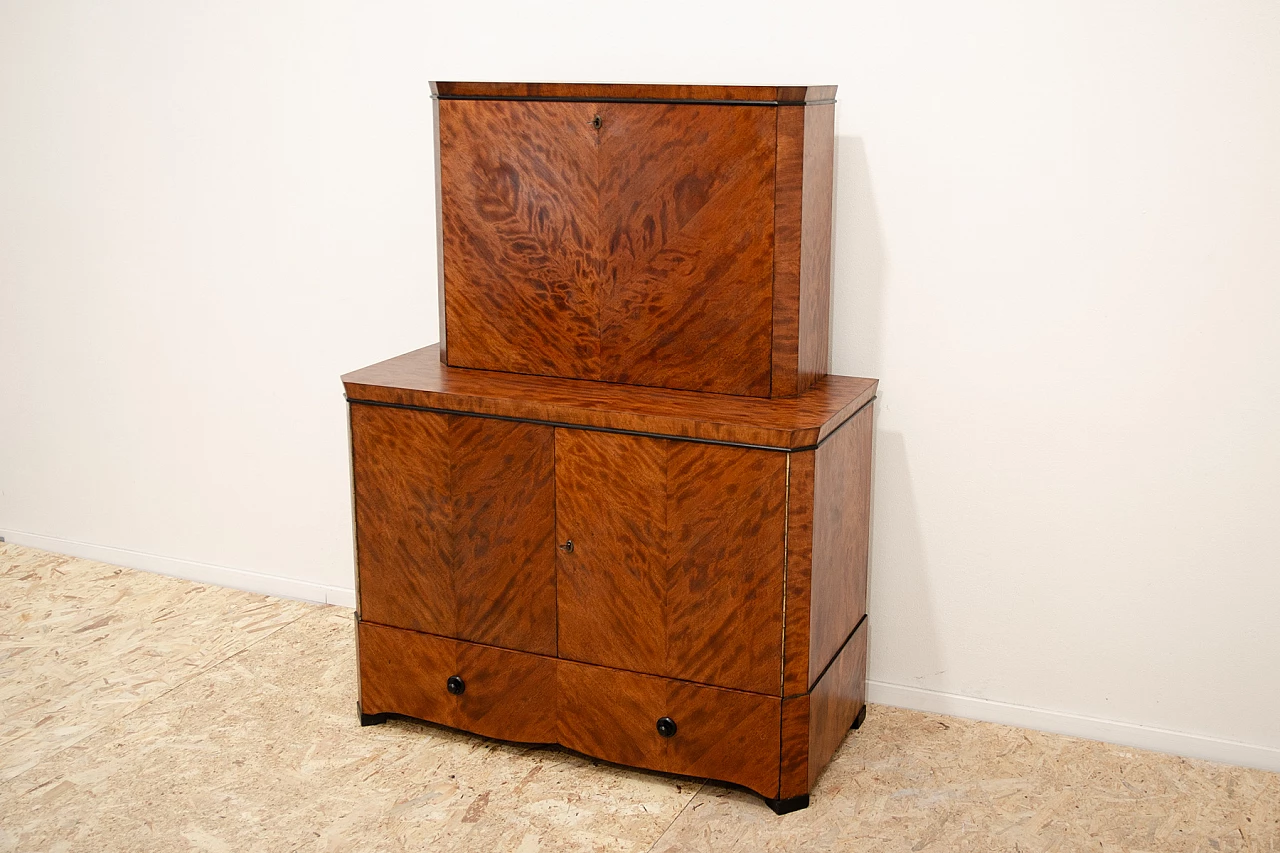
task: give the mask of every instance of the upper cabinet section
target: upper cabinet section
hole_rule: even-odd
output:
[[[760,397],[796,395],[828,371],[834,87],[754,87],[435,83],[441,261],[442,357],[451,366]]]

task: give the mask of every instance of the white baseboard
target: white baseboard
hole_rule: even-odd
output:
[[[1280,772],[1280,749],[1217,738],[1083,716],[877,681],[868,681],[868,702],[912,709],[1060,734],[1216,762]]]
[[[355,608],[355,590],[291,578],[118,548],[13,530],[0,529],[0,535],[8,542],[178,578],[262,594]]]
[[[1138,725],[876,681],[868,681],[868,702],[1032,729],[1217,762],[1280,772],[1280,749]],[[0,534],[8,542],[155,573],[257,593],[354,608],[354,590],[285,577],[2,528]]]

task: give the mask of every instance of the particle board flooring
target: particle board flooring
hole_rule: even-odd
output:
[[[5,544],[0,553],[0,851],[638,851],[1242,851],[1280,853],[1280,775],[1019,729],[873,705],[864,727],[845,741],[804,811],[777,818],[753,795],[697,780],[629,770],[551,748],[504,744],[402,720],[364,729],[356,721],[353,630],[351,611],[247,594]]]

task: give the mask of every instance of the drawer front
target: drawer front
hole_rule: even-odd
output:
[[[559,743],[571,749],[616,763],[740,784],[766,797],[776,797],[779,786],[781,698],[728,690],[564,661],[559,665]],[[659,733],[658,720],[669,717],[676,729],[669,737]]]
[[[556,741],[556,701],[549,686],[555,683],[557,660],[362,622],[358,630],[361,703],[364,714],[398,713],[495,738],[530,743],[552,743]],[[450,692],[449,679],[456,676],[462,680],[462,693]]]

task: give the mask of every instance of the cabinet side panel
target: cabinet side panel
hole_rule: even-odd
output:
[[[855,718],[865,704],[866,688],[868,624],[865,619],[810,694],[808,784],[811,791],[815,782],[849,732]]]
[[[365,620],[450,636],[455,630],[456,603],[451,570],[453,559],[450,531],[453,522],[449,485],[448,415],[352,403],[350,407],[351,420],[358,573],[361,615]]]
[[[450,485],[454,523],[453,568],[457,607],[457,638],[554,656],[556,649],[556,617],[554,523],[553,430],[550,426],[449,415]]]
[[[449,331],[448,365],[590,379],[599,378],[597,137],[591,104],[545,102],[437,101],[440,118],[440,200],[446,324]]]
[[[433,136],[435,147],[435,188],[437,243],[437,256],[438,332],[440,360],[447,365],[447,320],[445,300],[444,233],[444,210],[442,194],[441,167],[440,102],[433,98]]]
[[[661,672],[665,660],[664,573],[663,532],[665,517],[666,441],[651,438],[556,428],[555,442],[556,520],[558,543],[574,542],[573,550],[556,549],[559,625],[559,656],[641,672]]]
[[[771,107],[608,103],[595,105],[600,119],[600,219],[604,256],[601,302],[601,379],[614,382],[753,396],[769,396],[773,242],[775,109]]]
[[[791,454],[788,480],[785,638],[784,643],[783,694],[789,696],[806,693],[810,684],[811,577],[813,552],[814,482],[816,450]]]
[[[786,492],[786,456],[775,452],[670,441],[667,469],[665,629],[668,647],[663,675],[775,695],[781,692],[783,578]]]
[[[801,286],[802,214],[804,189],[805,107],[791,106],[777,108],[777,139],[774,218],[774,239],[772,365],[772,397],[794,396],[799,390],[797,383],[801,312]]]
[[[800,302],[797,392],[802,392],[829,372],[832,224],[834,161],[834,104],[801,107],[804,113],[803,198],[799,279]]]
[[[867,575],[873,408],[870,404],[838,429],[816,450],[815,467],[811,593],[809,680],[811,685],[839,649],[866,611]]]
[[[566,747],[613,762],[740,784],[769,798],[778,790],[779,758],[780,699],[563,661],[559,662],[559,741]],[[657,720],[669,716],[677,726],[673,737],[663,737],[657,730]]]

